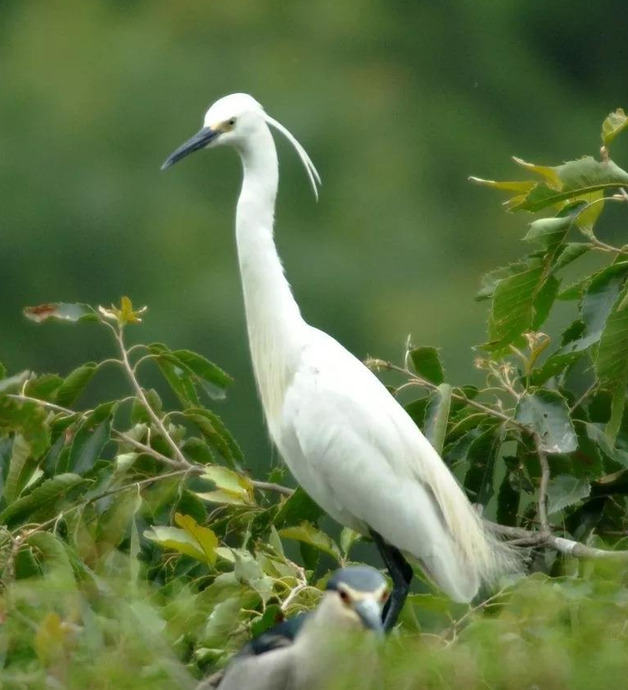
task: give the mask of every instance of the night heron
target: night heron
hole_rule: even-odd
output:
[[[329,580],[320,602],[314,611],[286,621],[249,643],[234,657],[224,673],[217,674],[202,683],[199,689],[242,690],[325,690],[339,673],[351,666],[345,656],[351,652],[353,659],[362,652],[361,669],[373,664],[374,645],[362,645],[366,640],[355,638],[366,631],[374,631],[369,640],[383,635],[382,610],[388,594],[386,581],[378,571],[368,566],[349,566],[336,571]]]
[[[326,512],[342,524],[373,538],[393,579],[393,590],[385,612],[385,628],[393,627],[405,599],[413,573],[403,554],[417,560],[428,576],[455,601],[466,602],[474,597],[483,581],[488,583],[513,566],[512,553],[485,530],[482,521],[443,461],[398,402],[389,393],[381,382],[358,360],[329,335],[305,323],[288,284],[273,240],[273,220],[278,181],[278,159],[269,124],[284,134],[294,146],[305,167],[315,192],[321,179],[307,153],[288,130],[265,113],[261,105],[248,94],[233,94],[216,101],[207,111],[202,129],[169,157],[161,167],[165,169],[194,151],[223,145],[235,148],[242,160],[244,176],[236,214],[236,236],[253,367],[270,435],[299,484]]]

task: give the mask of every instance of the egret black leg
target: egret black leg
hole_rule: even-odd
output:
[[[399,550],[389,544],[374,530],[368,530],[381,556],[393,582],[393,589],[389,598],[384,607],[382,617],[385,630],[390,631],[395,625],[405,602],[413,575],[413,570]]]

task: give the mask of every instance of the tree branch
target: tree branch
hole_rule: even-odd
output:
[[[484,525],[495,534],[518,540],[530,547],[544,547],[553,549],[560,553],[574,557],[579,558],[628,560],[628,550],[622,550],[612,551],[589,546],[568,538],[556,536],[550,532],[544,533],[517,527],[501,525],[485,520]]]

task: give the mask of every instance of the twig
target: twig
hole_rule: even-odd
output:
[[[286,613],[289,606],[299,594],[302,591],[308,587],[308,584],[305,569],[293,563],[293,565],[297,571],[298,575],[298,584],[292,589],[290,593],[282,603],[281,608],[282,612]]]
[[[290,497],[294,492],[294,490],[276,483],[262,481],[256,480],[251,480],[251,482],[255,488],[264,491],[270,491],[285,495]]]
[[[529,530],[523,528],[501,525],[488,521],[483,521],[489,530],[498,535],[510,537],[517,540],[525,541],[526,545],[532,547],[544,547],[551,548],[563,554],[579,558],[628,560],[628,550],[608,550],[591,547],[571,539],[557,536],[550,532],[546,533]]]
[[[207,466],[197,463],[189,463],[182,465],[178,460],[174,460],[164,455],[150,446],[139,441],[124,433],[113,429],[113,433],[122,440],[132,446],[136,449],[177,470],[186,470],[189,474],[202,475],[205,471]],[[294,490],[276,483],[257,480],[251,480],[251,482],[256,489],[264,491],[270,491],[288,496],[292,495]]]
[[[185,457],[176,443],[165,427],[159,415],[154,411],[136,377],[133,367],[130,363],[123,336],[123,330],[121,326],[118,329],[112,328],[121,353],[123,367],[139,399],[149,415],[151,419],[172,450],[176,459],[181,466],[190,467],[194,467]]]
[[[53,403],[52,403],[29,396],[21,394],[7,394],[7,397],[19,401],[35,403],[43,407],[69,415],[75,415],[77,412]]]
[[[465,403],[472,407],[500,420],[506,422],[530,435],[531,430],[518,422],[513,418],[497,410],[491,408],[479,402],[469,398],[463,394],[452,391],[452,398]],[[367,366],[401,373],[409,377],[417,385],[424,387],[430,390],[436,390],[438,386],[429,381],[418,376],[408,369],[395,365],[388,361],[376,359],[371,359],[366,362]]]
[[[543,449],[541,440],[538,434],[535,432],[533,436],[541,470],[541,478],[539,487],[538,506],[538,515],[542,534],[549,534],[551,530],[548,520],[547,509],[547,493],[550,476],[550,469],[546,451]]]

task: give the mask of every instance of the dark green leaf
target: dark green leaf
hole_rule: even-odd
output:
[[[409,353],[409,358],[413,368],[417,375],[430,382],[436,385],[442,384],[445,379],[443,366],[438,349],[431,347],[418,347],[412,349]]]
[[[507,471],[500,486],[497,499],[497,522],[504,525],[513,526],[517,525],[517,520],[519,508],[520,494],[517,486],[513,480],[512,473]]]
[[[559,254],[554,264],[554,270],[558,270],[566,266],[585,254],[590,250],[590,246],[582,242],[570,242],[572,243],[567,243]]]
[[[225,397],[226,388],[231,384],[233,380],[229,375],[216,365],[200,355],[194,352],[187,350],[177,350],[170,352],[179,362],[198,378],[208,394],[213,398],[221,399]]]
[[[10,433],[21,433],[31,448],[31,453],[34,458],[38,458],[46,452],[50,443],[50,432],[48,424],[48,414],[44,407],[36,403],[18,400],[6,397],[0,397],[0,431],[5,430]]]
[[[68,551],[68,546],[53,534],[49,532],[36,532],[29,535],[26,539],[25,542],[35,549],[40,560],[42,560],[48,572],[48,576],[53,578],[57,587],[61,587],[63,592],[70,592],[76,589],[74,573]]]
[[[315,523],[324,512],[308,495],[301,487],[297,487],[291,496],[284,501],[276,516],[274,523],[277,528],[287,525],[294,525],[304,521],[311,523]]]
[[[573,340],[564,350],[570,352],[583,350],[598,342],[604,330],[609,315],[618,298],[628,274],[628,262],[621,262],[612,265],[597,273],[591,281],[584,295],[581,306],[581,319],[584,324],[584,330],[578,339]]]
[[[544,272],[542,264],[537,260],[530,260],[525,270],[500,281],[495,289],[491,311],[489,318],[489,342],[482,347],[492,351],[500,351],[521,337],[522,333],[531,329],[534,317],[534,302],[543,280]]]
[[[46,374],[33,378],[29,379],[24,386],[24,391],[25,395],[41,400],[50,401],[54,398],[55,391],[61,386],[63,379],[55,374]]]
[[[12,503],[18,497],[38,464],[32,460],[30,446],[21,434],[16,434],[13,440],[12,449],[7,475],[4,487],[4,496],[7,504]]]
[[[452,388],[449,384],[441,383],[436,391],[434,391],[430,394],[425,416],[425,425],[424,432],[427,438],[438,453],[442,454],[447,428],[450,410],[452,393]]]
[[[558,512],[564,508],[574,504],[583,499],[589,496],[591,489],[590,483],[587,479],[579,478],[569,475],[560,475],[550,480],[547,493],[548,500],[547,511],[549,515]]]
[[[38,512],[45,508],[50,513],[54,514],[56,505],[68,496],[69,492],[85,482],[77,474],[67,473],[52,478],[45,481],[30,492],[15,501],[0,514],[0,521],[9,524],[15,524],[19,519],[27,518],[36,511]]]
[[[108,402],[100,405],[82,421],[73,439],[67,468],[78,474],[83,474],[91,469],[99,458],[102,451],[110,439],[110,432],[113,412],[118,402]]]
[[[569,408],[563,396],[553,390],[541,389],[534,393],[524,393],[518,402],[515,414],[515,419],[529,428],[539,437],[541,448],[547,453],[568,453],[574,451],[577,446],[576,434],[570,417]]]
[[[471,494],[473,502],[486,505],[494,493],[493,477],[496,458],[503,440],[503,427],[491,427],[480,434],[471,442],[466,456],[470,466],[465,477],[464,487]]]
[[[94,376],[97,366],[93,363],[86,363],[73,371],[66,377],[61,385],[57,390],[55,402],[64,407],[68,407],[73,404]]]
[[[198,408],[195,407],[184,410],[185,417],[196,424],[203,435],[211,444],[232,466],[237,468],[243,460],[243,455],[241,450],[237,443],[222,421],[216,414],[205,408]]]
[[[531,326],[533,331],[538,331],[545,322],[548,317],[557,295],[560,283],[554,276],[550,276],[542,285],[535,297],[533,305],[533,321]]]
[[[138,424],[142,423],[147,424],[152,424],[152,418],[142,402],[138,399],[134,397],[131,412],[131,420],[132,424]],[[160,415],[163,409],[163,404],[159,395],[155,390],[151,388],[143,391],[151,409],[158,415]]]

